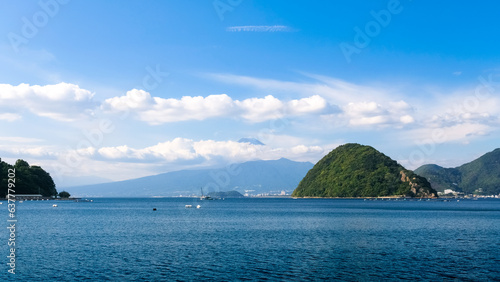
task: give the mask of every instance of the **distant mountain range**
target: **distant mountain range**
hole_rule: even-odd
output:
[[[161,196],[200,195],[202,187],[205,193],[234,190],[243,194],[250,189],[252,194],[267,193],[271,191],[278,192],[284,190],[292,192],[300,181],[313,166],[311,162],[297,162],[282,158],[278,160],[264,161],[253,161],[231,165],[225,168],[196,170],[185,170],[166,173],[124,181],[72,187],[65,188],[72,196],[81,197],[140,197]]]
[[[415,170],[415,173],[426,178],[431,183],[432,187],[438,191],[442,192],[446,189],[451,189],[458,192],[486,194],[487,195],[500,194],[500,148],[481,156],[475,160],[455,168],[446,168],[433,164],[424,165]]]

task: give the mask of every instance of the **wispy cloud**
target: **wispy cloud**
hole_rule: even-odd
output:
[[[352,127],[363,126],[391,126],[399,128],[415,122],[412,106],[404,100],[404,96],[400,96],[394,86],[382,87],[377,87],[353,84],[339,79],[316,75],[305,74],[309,77],[315,80],[314,82],[296,82],[284,81],[226,74],[209,74],[209,77],[226,83],[244,85],[269,90],[280,91],[288,93],[296,93],[302,95],[309,95],[314,94],[319,96],[323,101],[318,100],[314,102],[310,98],[309,104],[318,106],[324,104],[323,108],[333,105],[337,106],[340,110],[327,113],[319,111],[314,111],[321,116],[323,120],[332,123],[347,124]]]
[[[233,32],[291,32],[292,30],[290,27],[282,25],[265,26],[261,26],[249,25],[247,26],[234,26],[226,28],[226,31]]]
[[[36,138],[17,137],[0,137],[0,141],[3,142],[22,143],[39,143],[44,141],[44,140]]]
[[[11,122],[14,121],[18,120],[22,118],[21,115],[13,113],[4,113],[0,114],[0,120],[3,120]]]

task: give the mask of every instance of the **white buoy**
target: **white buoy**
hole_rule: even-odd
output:
[[[54,207],[55,207],[59,206],[56,204],[51,205]]]
[[[198,204],[196,208],[199,209],[202,207],[199,205]]]

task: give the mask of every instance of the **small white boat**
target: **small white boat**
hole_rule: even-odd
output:
[[[196,208],[199,209],[202,207],[199,205],[197,205]]]
[[[192,205],[185,205],[185,208],[192,208]]]
[[[59,206],[56,204],[51,205],[54,207],[55,207]]]

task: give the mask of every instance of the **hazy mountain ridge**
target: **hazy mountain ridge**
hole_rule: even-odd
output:
[[[485,154],[477,159],[456,168],[444,168],[438,165],[432,164],[424,165],[416,169],[414,172],[426,178],[436,190],[442,192],[446,189],[451,189],[459,192],[463,192],[467,194],[482,191],[483,194],[500,194],[500,148],[499,148]]]
[[[73,196],[124,197],[171,196],[201,194],[200,188],[204,188],[204,193],[235,190],[243,194],[245,190],[255,190],[255,193],[265,193],[271,191],[287,190],[291,191],[296,188],[299,182],[313,165],[309,162],[296,162],[283,158],[278,160],[264,161],[252,161],[239,164],[234,164],[220,169],[185,170],[128,180],[108,183],[71,187],[66,188]]]

